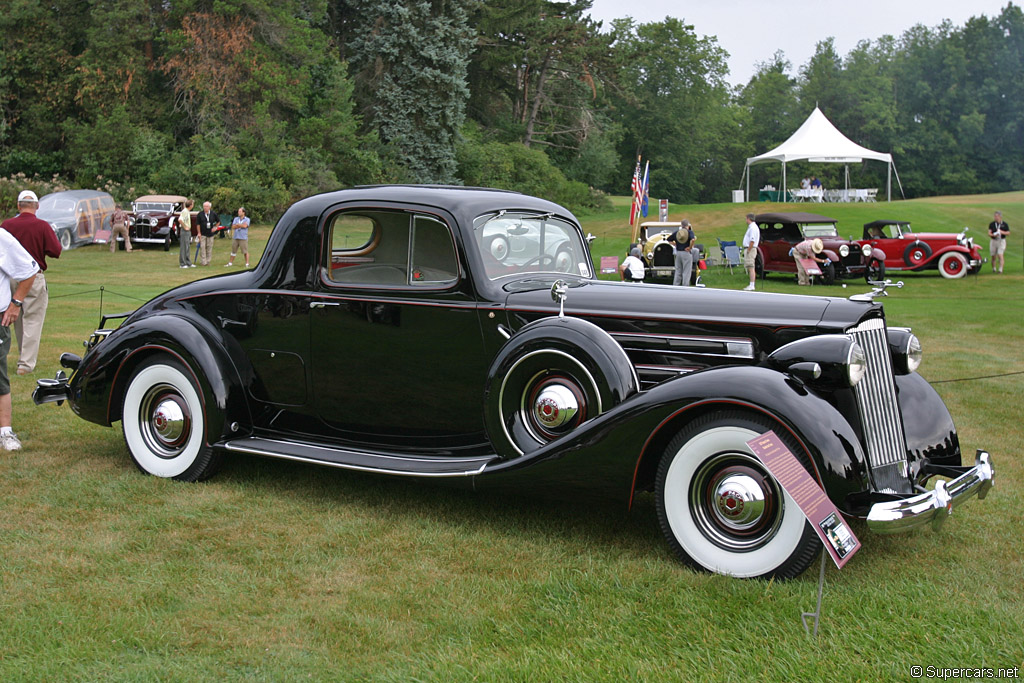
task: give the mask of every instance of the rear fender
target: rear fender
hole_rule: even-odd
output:
[[[150,316],[121,327],[86,354],[70,382],[71,405],[74,411],[85,419],[108,426],[121,419],[122,399],[135,369],[148,358],[163,353],[176,358],[188,368],[200,389],[207,425],[207,436],[211,443],[231,434],[230,425],[235,422],[252,424],[237,370],[226,352],[202,321],[174,314]]]

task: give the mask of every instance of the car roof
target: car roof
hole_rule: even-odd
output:
[[[145,195],[137,198],[134,202],[166,203],[172,203],[183,202],[187,200],[186,197],[177,195]]]
[[[800,212],[795,212],[791,213],[771,213],[759,214],[755,216],[755,221],[759,223],[764,222],[796,223],[816,223],[821,222],[836,223],[837,219],[816,214]]]
[[[51,193],[44,195],[41,199],[59,195],[71,199],[89,199],[101,197],[110,197],[109,193],[95,190],[80,189],[82,190],[73,190]]]
[[[909,221],[897,220],[887,220],[883,219],[881,220],[877,220],[869,223],[865,223],[863,227],[866,229],[869,229],[875,227],[883,227],[889,225],[908,225],[911,223]]]
[[[358,186],[305,198],[295,203],[286,213],[296,210],[306,214],[318,214],[330,207],[344,202],[386,202],[420,204],[442,208],[471,223],[472,219],[486,212],[504,209],[509,212],[522,211],[533,213],[549,213],[574,220],[573,214],[562,206],[546,200],[511,191],[486,188],[438,185],[378,185],[374,186]]]
[[[659,222],[654,221],[650,222],[642,222],[640,227],[675,227],[677,228],[681,226],[681,222],[677,221],[673,222]]]

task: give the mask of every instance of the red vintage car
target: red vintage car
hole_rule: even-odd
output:
[[[984,262],[980,249],[967,234],[969,227],[958,233],[913,233],[908,221],[888,220],[878,220],[864,225],[863,237],[859,242],[864,260],[866,281],[884,280],[886,271],[919,271],[937,268],[942,276],[948,279],[958,279],[969,273],[976,272]]]

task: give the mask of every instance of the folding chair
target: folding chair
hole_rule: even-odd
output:
[[[721,265],[730,267],[730,274],[734,266],[738,266],[742,264],[738,247],[736,241],[729,241],[716,238],[719,242],[721,254]]]

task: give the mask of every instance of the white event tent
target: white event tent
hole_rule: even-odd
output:
[[[840,163],[846,165],[846,185],[848,190],[849,182],[849,163],[861,163],[864,159],[882,161],[888,165],[887,178],[886,199],[891,201],[891,183],[894,167],[891,154],[873,151],[851,141],[838,130],[825,116],[817,107],[789,139],[770,151],[758,156],[747,159],[744,171],[746,178],[746,199],[750,201],[750,179],[749,166],[757,164],[771,162],[782,162],[782,191],[787,190],[786,175],[786,166],[789,161],[808,161],[814,163]]]

